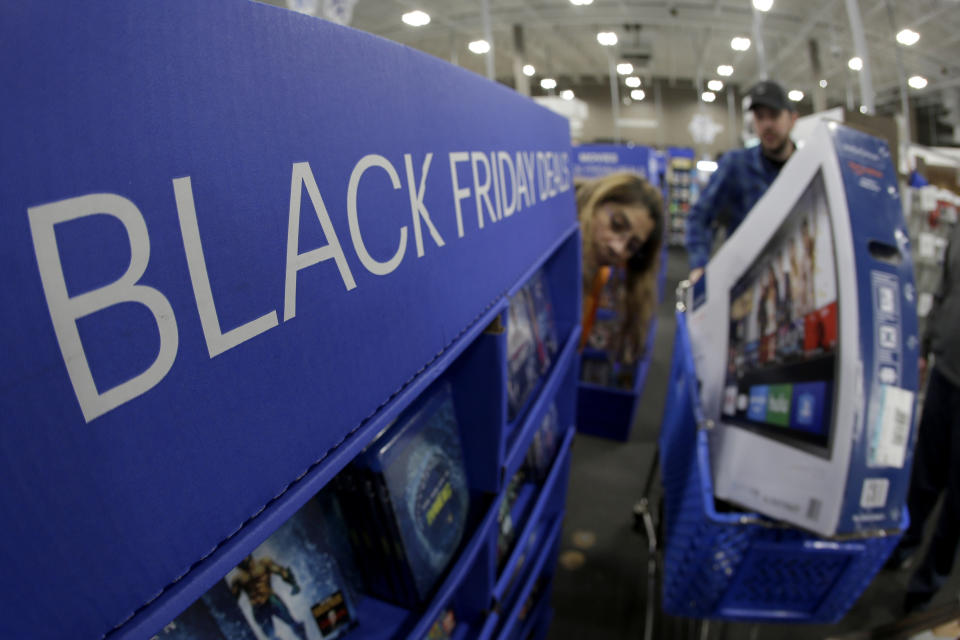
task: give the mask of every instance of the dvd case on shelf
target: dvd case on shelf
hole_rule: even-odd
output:
[[[364,541],[358,552],[368,554],[366,571],[368,586],[375,595],[405,606],[413,606],[426,599],[458,549],[465,529],[470,503],[459,433],[450,386],[445,383],[415,403],[413,407],[370,445],[347,471],[347,484],[361,482],[365,489],[360,491],[353,490],[346,499],[360,504],[353,507],[347,515],[351,525],[361,531],[352,539]]]
[[[543,375],[548,371],[557,353],[558,347],[557,333],[550,293],[544,274],[541,269],[510,299],[507,335],[508,365],[508,421],[514,421]]]
[[[342,556],[335,539],[339,525],[332,494],[322,491],[177,618],[166,626],[157,637],[161,640],[325,640],[339,637],[356,622],[352,587],[340,571],[338,560],[349,561],[349,556]]]

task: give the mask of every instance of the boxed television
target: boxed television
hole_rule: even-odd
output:
[[[711,420],[710,448],[715,497],[825,536],[848,534],[870,535],[899,528],[910,475],[919,346],[912,262],[894,168],[887,143],[835,123],[825,123],[789,161],[771,187],[706,267],[704,277],[694,287],[689,324],[705,419]]]

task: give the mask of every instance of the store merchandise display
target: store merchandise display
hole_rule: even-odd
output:
[[[556,330],[550,299],[542,273],[537,273],[524,287],[511,298],[509,310],[508,337],[507,341],[509,374],[508,399],[508,420],[515,420],[530,396],[550,367],[558,348]]]
[[[689,210],[696,198],[697,188],[694,158],[692,149],[678,149],[670,149],[666,178],[667,196],[665,205],[669,223],[667,236],[669,246],[685,246],[686,222],[686,217]]]
[[[657,153],[653,148],[640,145],[581,144],[574,147],[574,157],[573,172],[575,178],[593,179],[615,172],[627,171],[636,173],[658,188],[661,184]]]
[[[452,611],[454,637],[491,636],[516,626],[523,595],[552,572],[564,506],[575,415],[580,313],[580,242],[572,184],[569,126],[563,119],[504,88],[432,57],[332,23],[257,3],[214,0],[198,4],[34,5],[4,15],[0,40],[23,55],[24,63],[3,69],[4,84],[29,88],[2,107],[4,231],[1,235],[10,285],[3,292],[3,349],[0,407],[8,418],[0,450],[11,451],[0,501],[8,518],[5,561],[20,583],[7,600],[6,635],[28,638],[147,638],[178,633],[236,638],[278,636],[424,637]],[[555,404],[558,445],[542,483],[532,483],[527,515],[516,523],[516,544],[497,562],[497,515],[510,478],[524,466],[541,425]],[[537,379],[508,420],[510,300],[523,300]],[[403,545],[357,555],[365,533],[388,531]],[[344,524],[342,535],[315,540],[309,514]],[[428,407],[438,408],[447,436],[432,441]],[[422,450],[450,450],[454,423],[461,454],[429,459]],[[543,629],[550,608],[540,607],[522,623]],[[404,474],[422,479],[408,502]],[[374,562],[382,563],[381,583],[367,584]],[[327,100],[319,88],[337,87],[338,101]],[[386,79],[375,72],[386,64],[396,72]],[[438,559],[414,554],[439,548]],[[315,502],[342,489],[336,501]],[[526,549],[532,532],[542,544]]]
[[[341,570],[341,562],[353,562],[350,557],[342,555],[344,528],[335,496],[326,489],[308,503],[186,611],[165,627],[159,638],[175,638],[179,640],[253,639],[265,636],[274,638],[282,627],[295,638],[338,638],[356,624],[355,594],[346,573]]]
[[[886,142],[832,123],[821,127],[785,166],[780,176],[748,215],[750,224],[727,240],[693,288],[689,324],[705,417],[716,424],[709,437],[715,496],[820,535],[851,534],[866,536],[899,531],[904,521],[904,504],[912,458],[913,408],[917,384],[918,343],[913,268],[894,170]]]
[[[470,499],[451,390],[444,386],[421,398],[411,410],[376,440],[342,473],[344,490],[340,494],[341,502],[350,506],[345,514],[351,527],[361,532],[354,549],[357,556],[366,558],[368,568],[364,579],[373,594],[402,606],[415,607],[428,598],[438,579],[459,547],[469,513]]]
[[[960,209],[960,197],[954,192],[932,185],[908,189],[905,196],[909,205],[908,228],[913,254],[917,292],[917,310],[919,321],[918,335],[923,336],[926,324],[926,319],[933,305],[933,296],[939,286],[943,262],[949,238],[957,222]]]

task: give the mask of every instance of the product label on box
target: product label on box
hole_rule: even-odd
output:
[[[864,480],[861,494],[860,505],[861,508],[880,508],[885,506],[889,489],[889,480],[886,478],[869,478]]]
[[[868,463],[872,466],[882,466],[900,468],[904,466],[910,430],[914,396],[914,392],[882,384],[879,416],[873,431]]]

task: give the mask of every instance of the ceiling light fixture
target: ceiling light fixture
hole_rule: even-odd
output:
[[[701,98],[704,102],[711,103],[716,100],[716,94],[710,91],[706,91],[701,94]]]
[[[910,87],[916,89],[922,89],[926,87],[929,81],[924,77],[919,75],[914,75],[909,78],[907,82]]]
[[[536,72],[535,67],[530,64],[525,64],[522,69],[523,74],[528,77],[532,77]]]
[[[557,84],[556,80],[552,78],[543,78],[540,82],[540,87],[546,90],[550,90],[556,88]]]
[[[722,81],[716,79],[712,79],[707,84],[707,88],[711,91],[717,92],[722,90],[724,85]]]
[[[632,88],[637,88],[641,86],[642,82],[640,78],[636,76],[630,76],[625,79],[625,83],[627,87]]]
[[[605,46],[612,46],[616,45],[618,41],[617,34],[613,32],[599,32],[597,35],[597,40],[600,45]]]
[[[852,70],[856,71],[860,71],[863,66],[863,60],[859,57],[852,57],[848,62],[848,67]]]
[[[430,23],[431,19],[429,14],[419,10],[415,10],[403,14],[401,18],[404,23],[410,26],[417,27],[424,26]]]
[[[738,51],[748,51],[751,45],[751,40],[746,37],[734,37],[731,41],[730,45],[733,50]]]
[[[594,0],[570,0],[571,4],[575,6],[587,6],[592,4]]]
[[[623,75],[628,75],[632,73],[634,69],[633,64],[625,62],[617,64],[616,69],[618,74]]]
[[[570,101],[574,99],[575,95],[573,91],[569,89],[561,91],[561,98],[566,101]]]
[[[488,53],[490,50],[490,44],[485,40],[479,40],[473,41],[468,44],[469,50],[473,53],[478,55]]]
[[[908,28],[906,28],[897,33],[896,38],[897,42],[906,46],[911,46],[917,43],[920,38],[920,34]]]
[[[716,171],[718,167],[718,163],[714,161],[708,160],[699,160],[696,165],[698,170],[702,172],[711,173]]]
[[[641,89],[635,89],[630,92],[630,96],[633,100],[638,101],[642,101],[645,97],[645,92]]]
[[[796,102],[800,102],[804,97],[804,92],[795,89],[788,92],[788,98],[792,101]]]
[[[716,70],[718,75],[726,77],[732,76],[734,72],[734,68],[730,65],[719,65]]]
[[[770,11],[773,5],[773,0],[753,0],[753,5],[755,9],[762,12],[766,12]]]
[[[828,81],[825,79],[821,79],[819,82],[820,89],[821,88],[827,88],[828,84]]]

